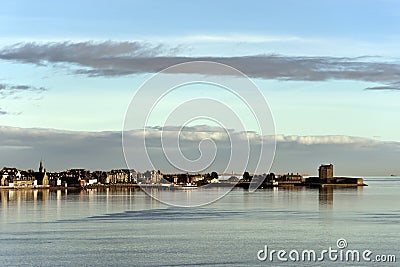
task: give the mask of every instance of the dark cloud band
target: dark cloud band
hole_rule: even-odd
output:
[[[53,64],[71,64],[79,68],[74,68],[74,73],[92,76],[117,76],[141,73],[155,73],[172,65],[192,61],[213,61],[229,65],[240,70],[250,77],[257,78],[287,80],[316,81],[324,81],[333,79],[340,80],[352,80],[392,84],[398,82],[400,75],[400,64],[391,62],[372,60],[368,57],[312,57],[269,55],[263,55],[228,57],[189,57],[175,56],[180,47],[168,47],[164,45],[155,45],[144,42],[89,42],[76,43],[66,42],[46,43],[42,44],[36,43],[22,43],[0,49],[0,59],[40,65]],[[367,88],[369,90],[393,90],[392,86],[379,86]]]

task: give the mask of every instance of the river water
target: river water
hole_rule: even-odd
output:
[[[40,190],[0,190],[0,266],[231,266],[398,266],[400,258],[400,178],[390,177],[382,178],[366,178],[367,187],[334,189],[285,188],[258,190],[252,193],[242,189],[235,189],[218,201],[202,207],[192,208],[182,208],[167,206],[148,196],[139,189],[127,188],[119,190],[103,189],[74,192],[63,190],[56,191]],[[330,248],[338,250],[372,251],[368,263],[363,259],[358,262],[324,258],[324,262],[304,259],[297,262],[287,257],[290,251],[295,250],[301,255],[304,250],[315,250],[318,257],[319,252]],[[286,250],[286,261],[279,260],[276,254],[269,258],[271,250]],[[377,256],[396,257],[396,263],[375,261]],[[337,241],[344,238],[348,246],[339,249]],[[265,245],[268,249],[266,261],[259,260],[264,256]],[[178,194],[171,190],[169,194]]]

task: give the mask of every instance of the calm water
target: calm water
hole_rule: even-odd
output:
[[[281,262],[277,260],[261,262],[257,258],[257,252],[267,245],[270,249],[299,250],[312,249],[317,251],[331,247],[336,248],[336,241],[340,238],[346,238],[349,249],[370,250],[375,254],[392,254],[397,256],[397,263],[350,263],[326,261],[322,264],[329,266],[398,266],[400,258],[400,178],[372,178],[364,180],[370,185],[364,188],[323,190],[302,188],[298,189],[259,190],[253,194],[241,189],[236,189],[219,201],[200,208],[175,208],[164,205],[149,197],[140,190],[128,189],[120,191],[96,190],[75,193],[62,190],[54,192],[42,191],[0,190],[0,266],[188,266],[192,265],[215,266],[321,266],[322,262]]]

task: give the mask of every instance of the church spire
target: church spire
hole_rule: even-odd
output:
[[[39,168],[39,172],[42,173],[43,171],[43,167],[42,160],[41,158]]]

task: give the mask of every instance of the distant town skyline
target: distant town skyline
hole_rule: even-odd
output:
[[[34,168],[38,159],[43,158],[50,170],[60,170],[70,167],[85,167],[93,169],[126,168],[122,152],[121,133],[125,113],[132,97],[141,85],[156,72],[174,64],[196,60],[209,60],[231,65],[250,77],[268,101],[275,120],[277,139],[276,158],[270,171],[284,173],[288,170],[314,174],[314,166],[322,162],[336,164],[338,173],[353,175],[381,175],[400,174],[398,163],[400,152],[399,102],[400,86],[398,75],[400,71],[400,3],[396,1],[249,1],[238,3],[223,1],[182,2],[169,0],[149,3],[138,1],[95,1],[71,1],[67,3],[23,1],[3,1],[0,16],[0,166],[16,166],[22,168]],[[216,88],[195,86],[178,95],[173,100],[183,100],[187,97],[210,96],[218,98],[222,95]],[[183,140],[183,149],[192,148],[198,140]],[[164,116],[153,118],[152,126],[163,126]],[[199,124],[192,124],[192,131],[201,134],[205,129]],[[136,168],[141,171],[152,168],[138,161]],[[171,99],[160,104],[161,111],[171,105]],[[232,100],[233,105],[240,113],[241,107]],[[176,127],[181,125],[164,125],[170,127]],[[257,131],[251,126],[248,131]]]
[[[48,171],[60,171],[72,168],[83,168],[92,170],[127,169],[122,152],[121,139],[121,133],[112,131],[100,132],[92,132],[38,129],[26,129],[1,126],[0,130],[1,138],[1,146],[7,153],[2,153],[0,165],[25,169],[37,169],[39,160],[42,159]],[[323,163],[336,165],[336,175],[371,176],[387,176],[400,173],[398,169],[398,160],[399,146],[397,142],[382,142],[369,139],[344,136],[291,136],[277,135],[277,149],[274,161],[270,172],[279,173],[295,172],[313,175],[317,173],[315,166]],[[182,139],[182,150],[189,150],[202,139]],[[138,171],[152,170],[153,167],[145,164],[146,160],[139,160],[144,156],[140,156],[134,169]],[[163,172],[168,173],[179,172],[165,165],[165,168],[160,168]],[[206,170],[220,172],[218,163],[215,169]],[[162,154],[161,148],[155,146],[157,153]],[[226,155],[227,150],[221,150],[222,156]],[[238,170],[228,170],[227,174],[233,171],[237,174]],[[204,126],[196,132],[204,131]],[[261,173],[270,171],[264,169]]]

